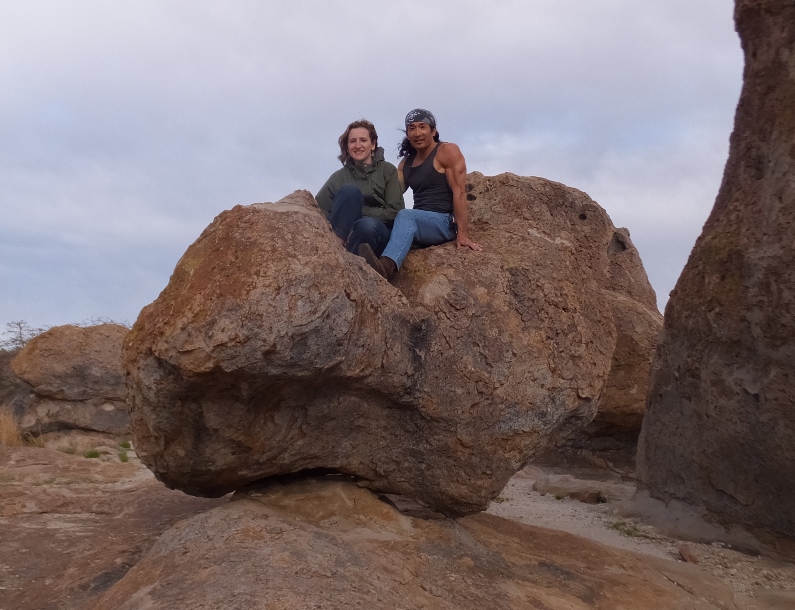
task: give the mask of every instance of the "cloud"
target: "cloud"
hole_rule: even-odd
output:
[[[348,121],[365,116],[375,122],[388,157],[394,158],[404,114],[416,105],[430,108],[439,117],[441,136],[462,146],[470,170],[544,176],[584,190],[608,210],[616,224],[629,226],[663,304],[713,202],[719,184],[741,78],[742,60],[728,0],[630,2],[623,0],[517,0],[378,3],[309,1],[221,3],[147,0],[122,5],[102,2],[33,2],[0,7],[0,80],[11,85],[0,89],[0,283],[0,320],[24,318],[35,324],[58,323],[100,315],[130,319],[164,287],[178,257],[218,212],[235,204],[277,199],[299,187],[315,191],[336,167],[336,139]]]

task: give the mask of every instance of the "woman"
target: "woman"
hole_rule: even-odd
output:
[[[398,212],[404,208],[403,194],[396,166],[384,160],[384,151],[378,144],[378,138],[374,125],[365,119],[350,124],[338,140],[341,152],[338,158],[344,166],[332,174],[317,194],[316,200],[331,224],[334,232],[348,251],[357,255],[361,244],[368,244],[373,251],[380,255],[389,240],[392,224]]]

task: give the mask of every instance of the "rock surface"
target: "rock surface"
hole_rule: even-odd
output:
[[[653,496],[666,500],[674,498],[705,507],[719,515],[787,537],[795,537],[795,264],[795,3],[791,0],[738,0],[735,17],[746,59],[743,87],[722,186],[710,216],[667,305],[664,328],[651,373],[648,414],[644,423],[638,455],[639,481]]]
[[[623,472],[628,476],[634,476],[636,447],[645,411],[646,398],[651,361],[662,325],[662,316],[654,306],[627,298],[619,293],[607,293],[608,300],[613,303],[612,313],[617,332],[617,341],[612,360],[611,371],[599,401],[597,415],[587,426],[572,433],[555,446],[536,458],[538,462],[560,466],[605,465]]]
[[[18,352],[12,351],[0,350],[0,408],[13,400],[15,396],[28,391],[28,386],[21,380],[16,375],[11,368],[11,362]]]
[[[483,514],[452,520],[429,521],[407,517],[352,483],[307,481],[286,486],[275,484],[261,493],[251,492],[216,509],[181,522],[168,531],[133,569],[100,600],[95,609],[224,608],[230,609],[355,608],[435,609],[532,608],[568,609],[607,608],[686,610],[736,608],[730,588],[695,566],[643,556],[606,547],[563,533],[539,529]]]
[[[0,447],[0,595],[0,608],[7,610],[81,610],[89,608],[141,558],[164,531],[179,520],[225,501],[197,498],[166,489],[129,453],[128,463],[120,463],[118,453],[124,449],[99,446],[96,439],[85,447],[99,447],[100,458],[91,459],[65,452],[90,441],[73,433],[56,441],[61,450],[28,447],[16,448]],[[104,439],[105,443],[115,444],[112,439]]]
[[[45,449],[26,447],[0,450],[0,608],[19,610],[82,610],[90,608],[140,560],[148,571],[153,557],[146,555],[163,532],[183,518],[226,504],[227,498],[208,500],[166,490],[136,458],[133,450],[106,435],[73,432],[44,435]],[[594,587],[607,589],[607,599],[612,602],[618,595],[611,584],[632,564],[642,566],[630,583],[652,593],[659,574],[680,574],[676,562],[687,537],[672,539],[640,518],[616,515],[617,504],[586,504],[573,500],[542,496],[531,489],[536,481],[554,474],[558,486],[574,489],[585,483],[605,482],[631,490],[633,486],[608,469],[542,470],[529,466],[512,478],[488,513],[533,526],[532,547],[525,549],[527,528],[503,523],[513,540],[504,559],[529,553],[532,574],[521,576],[520,587],[543,571],[559,568],[574,572],[581,542],[589,549],[587,575]],[[374,556],[370,539],[407,520],[379,503],[371,516],[373,499],[357,488],[343,498],[356,499],[355,514],[335,500],[307,487],[308,494],[282,493],[278,502],[255,496],[258,517],[243,516],[255,528],[267,527],[270,536],[276,536],[275,520],[256,521],[279,507],[279,524],[285,523],[283,534],[267,544],[288,545],[295,530],[300,545],[309,538],[313,545],[334,544],[343,552],[361,556],[351,571],[340,571],[330,579],[358,578],[361,564]],[[724,599],[723,590],[715,587],[716,578],[734,593],[734,604],[721,607],[746,610],[792,608],[795,601],[795,564],[771,560],[757,554],[742,554],[714,540],[733,541],[719,537],[685,544],[698,565],[686,582],[677,579],[694,598]],[[428,561],[453,555],[467,563],[462,551],[473,547],[466,530],[436,516],[427,530],[420,519],[412,519],[412,539],[399,543],[423,549]],[[249,559],[237,536],[222,542],[213,533],[211,544],[223,547],[235,566],[247,565]],[[403,567],[391,562],[393,570],[371,588],[372,575],[348,584],[353,591],[374,591]],[[582,608],[568,597],[574,585],[564,572],[557,595],[568,598],[557,608]],[[261,570],[252,581],[231,574],[224,587],[238,583],[243,593],[269,575]],[[428,512],[404,497],[390,496],[407,516]],[[475,553],[478,564],[464,572],[471,579],[473,569],[486,578],[497,556],[484,560]],[[184,602],[174,608],[235,607],[224,604],[206,604],[184,591]],[[437,587],[427,567],[411,583]],[[405,549],[395,555],[395,562],[410,554],[409,568],[415,565],[419,556]],[[195,558],[210,553],[188,542],[184,549]],[[303,579],[302,596],[314,595],[312,579]],[[116,600],[131,585],[126,581],[110,593]],[[505,541],[501,538],[483,542],[484,553]],[[336,514],[316,528],[306,524],[331,513]],[[505,576],[496,585],[512,591],[513,584]],[[155,585],[149,594],[156,599],[166,588]],[[98,450],[99,458],[81,457],[89,449]],[[666,518],[680,524],[681,514],[674,512]],[[434,532],[454,532],[447,538],[434,538]],[[621,606],[601,605],[598,600],[590,607],[614,609]],[[646,555],[663,560],[662,564],[646,562]],[[445,540],[460,541],[458,546],[447,547]],[[453,576],[441,586],[456,586]],[[267,582],[259,596],[267,600]],[[309,607],[299,599],[293,608]],[[128,456],[128,463],[119,462],[122,452]],[[284,571],[290,565],[277,558]],[[653,574],[651,582],[645,578],[649,568]],[[384,560],[377,558],[376,566],[382,569]],[[387,528],[380,529],[381,520],[387,520]],[[309,572],[299,569],[296,578]],[[215,523],[222,515],[204,522]]]
[[[586,503],[593,504],[627,500],[632,496],[632,492],[628,490],[626,485],[620,482],[598,481],[582,481],[569,474],[558,475],[550,474],[538,478],[533,485],[533,490],[537,491],[543,495],[551,494],[557,498],[568,497]]]
[[[126,391],[121,360],[122,342],[129,329],[121,325],[103,324],[86,327],[67,325],[54,327],[32,339],[11,361],[11,367],[18,378],[26,383],[5,403],[15,416],[22,431],[37,436],[51,432],[73,429],[123,435],[130,433],[129,418],[125,399]]]
[[[613,319],[617,332],[617,341],[613,356],[611,370],[599,402],[597,414],[593,423],[601,427],[601,435],[627,431],[639,434],[645,412],[645,405],[651,361],[663,323],[663,317],[653,303],[644,303],[627,297],[619,293],[608,293],[608,298],[612,306]]]
[[[125,399],[126,392],[121,362],[121,349],[128,328],[113,323],[86,327],[67,325],[54,327],[30,340],[14,359],[11,366],[18,377],[30,385],[38,396],[59,400],[77,401],[98,398],[121,401]]]
[[[359,259],[338,247],[309,193],[299,191],[275,204],[241,205],[218,216],[180,260],[169,284],[157,300],[142,311],[124,346],[134,436],[141,459],[167,484],[194,494],[219,495],[261,478],[317,468],[355,475],[372,489],[415,497],[447,515],[482,511],[510,477],[541,449],[590,422],[611,372],[616,344],[615,308],[653,307],[654,295],[626,231],[616,230],[605,212],[584,193],[547,180],[506,175],[491,178],[472,173],[468,187],[473,231],[485,252],[457,251],[452,244],[411,252],[394,288]]]

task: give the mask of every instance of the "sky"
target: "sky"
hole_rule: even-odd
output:
[[[349,122],[365,117],[375,123],[388,160],[395,162],[405,114],[414,107],[428,108],[436,115],[441,139],[459,144],[470,171],[544,177],[583,190],[605,208],[616,226],[628,227],[663,308],[718,193],[742,79],[743,60],[730,0],[443,0],[377,2],[318,0],[269,1],[139,0],[134,2],[3,0],[0,7],[0,323],[23,319],[35,326],[71,323],[99,317],[130,323],[165,287],[179,257],[218,213],[235,205],[277,200],[299,188],[315,192],[339,165],[337,139]]]

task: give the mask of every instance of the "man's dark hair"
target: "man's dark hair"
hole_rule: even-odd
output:
[[[408,137],[404,137],[402,141],[399,146],[398,158],[407,157],[415,154],[416,150],[410,143]],[[440,135],[437,129],[433,138],[436,143],[440,142]]]
[[[370,122],[362,118],[361,120],[355,121],[348,125],[344,133],[339,137],[338,142],[340,147],[341,153],[338,158],[345,166],[350,160],[350,156],[348,150],[348,140],[351,130],[358,128],[363,128],[367,129],[371,140],[376,148],[378,145],[378,137],[374,125]]]

